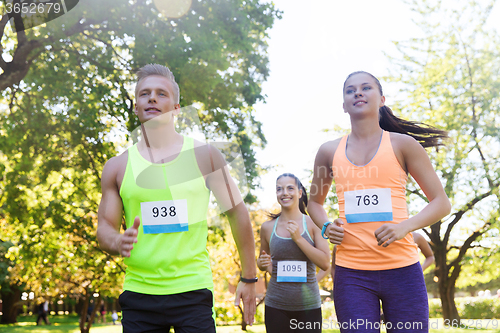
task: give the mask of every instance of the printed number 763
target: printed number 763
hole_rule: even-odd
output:
[[[378,196],[375,194],[370,197],[369,195],[361,196],[356,196],[357,200],[358,199],[357,204],[359,207],[361,202],[362,203],[366,206],[370,205],[378,205],[379,201],[378,200]]]

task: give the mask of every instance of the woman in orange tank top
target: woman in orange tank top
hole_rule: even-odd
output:
[[[418,253],[411,232],[431,225],[449,214],[452,207],[424,148],[440,145],[447,133],[432,127],[398,118],[385,104],[381,85],[378,79],[366,72],[355,72],[348,76],[344,84],[344,111],[349,114],[351,121],[351,133],[339,139],[325,143],[320,148],[316,157],[308,210],[312,219],[323,231],[324,237],[335,243],[339,242],[338,235],[343,232],[343,238],[337,247],[334,286],[334,299],[340,332],[380,332],[380,300],[384,310],[387,332],[428,332],[428,301],[421,267],[418,261]],[[406,181],[409,173],[422,189],[429,202],[418,214],[409,218],[406,205]],[[334,179],[339,205],[339,218],[332,223],[324,210],[323,205]]]

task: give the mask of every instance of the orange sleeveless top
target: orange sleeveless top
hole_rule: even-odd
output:
[[[374,157],[364,166],[355,165],[348,158],[346,152],[348,136],[342,138],[333,158],[332,169],[339,205],[339,212],[345,231],[342,243],[337,246],[336,259],[336,264],[343,267],[361,270],[383,270],[403,267],[411,265],[419,261],[417,246],[410,232],[405,238],[391,243],[388,247],[378,246],[374,232],[385,223],[400,223],[408,218],[406,198],[406,189],[407,175],[400,165],[394,153],[390,139],[390,132],[383,131],[379,147]]]

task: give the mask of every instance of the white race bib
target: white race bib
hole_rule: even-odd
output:
[[[141,202],[141,223],[145,234],[171,233],[188,231],[188,220],[187,199],[182,199],[180,200],[159,201],[149,202]]]
[[[369,189],[354,191],[350,191],[344,192],[345,204],[345,215],[348,223],[385,221],[393,221],[391,190],[390,188],[380,188],[378,189]]]
[[[277,264],[277,282],[307,282],[307,261],[279,261]]]

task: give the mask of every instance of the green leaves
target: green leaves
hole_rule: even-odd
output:
[[[89,285],[107,295],[116,295],[121,285],[122,259],[114,259],[99,250],[95,237],[96,215],[100,198],[100,177],[104,163],[125,145],[126,136],[139,125],[134,113],[133,96],[136,70],[148,63],[154,62],[170,66],[181,88],[181,106],[196,105],[205,135],[210,140],[235,142],[241,146],[251,190],[256,186],[258,171],[253,147],[265,145],[260,123],[255,120],[253,106],[262,97],[260,85],[268,77],[267,32],[279,14],[273,4],[252,0],[236,0],[195,1],[186,15],[176,19],[168,19],[161,15],[152,1],[82,0],[71,12],[42,26],[14,34],[2,29],[2,52],[10,54],[12,61],[0,61],[0,136],[1,166],[0,189],[1,223],[9,228],[8,238],[19,250],[12,258],[12,276],[26,283],[36,294],[81,293]],[[256,200],[250,193],[246,201]],[[38,275],[51,278],[37,280]],[[1,20],[0,29],[7,23]]]
[[[440,1],[411,1],[415,11],[421,14],[419,24],[426,33],[426,38],[397,43],[399,52],[398,65],[393,70],[399,74],[389,79],[399,85],[398,110],[404,117],[425,122],[449,131],[450,139],[444,148],[429,152],[437,173],[441,176],[445,190],[453,205],[451,216],[437,223],[427,230],[436,254],[436,275],[439,279],[440,293],[453,300],[454,285],[462,287],[475,284],[481,274],[481,282],[498,276],[493,264],[488,269],[485,260],[478,257],[487,251],[481,248],[495,243],[493,231],[496,227],[500,207],[500,197],[497,190],[500,183],[500,130],[499,126],[500,88],[500,64],[497,59],[500,54],[500,37],[497,31],[486,31],[484,26],[494,1],[488,2],[466,1],[455,4],[453,8],[447,8]],[[411,181],[408,186],[414,214],[419,211],[423,203],[420,191]],[[444,305],[450,303],[443,300],[444,318],[455,318],[452,310]],[[447,24],[435,17],[450,17]]]

